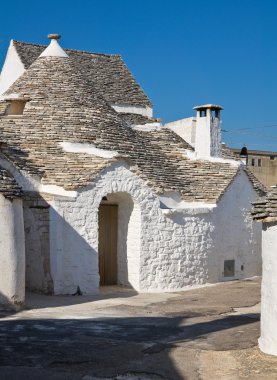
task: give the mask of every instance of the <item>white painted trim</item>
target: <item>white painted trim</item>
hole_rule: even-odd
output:
[[[84,153],[92,155],[103,158],[111,158],[119,156],[119,153],[115,151],[101,149],[97,148],[94,144],[84,143],[61,142],[60,142],[59,144],[65,152],[78,153]]]
[[[27,99],[22,97],[23,96],[17,93],[12,93],[8,95],[0,95],[0,100],[23,100],[27,101]]]
[[[40,184],[38,187],[37,191],[40,193],[45,193],[62,196],[66,197],[75,198],[77,197],[77,191],[69,191],[59,186],[55,185],[46,185]]]
[[[199,204],[197,203],[186,204],[186,202],[183,202],[182,207],[169,209],[161,209],[162,213],[166,216],[171,217],[177,215],[177,214],[181,216],[190,216],[194,215],[207,214],[214,210],[217,206],[216,204],[206,204],[199,202]]]
[[[199,157],[195,152],[195,151],[178,148],[178,151],[188,158],[192,160],[199,161],[207,161],[216,163],[220,163],[229,164],[233,166],[238,167],[242,165],[243,164],[242,161],[238,160],[229,159],[216,157],[210,157],[212,156],[206,157]]]
[[[145,106],[139,106],[125,105],[111,104],[111,106],[116,112],[121,113],[129,113],[138,114],[149,117],[153,117],[153,109],[149,107]]]
[[[130,127],[133,129],[139,131],[148,131],[146,132],[154,131],[158,131],[162,129],[161,123],[153,122],[155,123],[148,123],[140,125],[136,125],[134,124]]]

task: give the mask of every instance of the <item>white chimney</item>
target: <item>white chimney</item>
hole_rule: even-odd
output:
[[[196,119],[195,142],[195,152],[197,156],[201,158],[218,157],[222,157],[221,127],[222,123],[220,119],[220,111],[223,110],[223,107],[217,105],[210,104],[199,106],[192,108],[197,111]]]

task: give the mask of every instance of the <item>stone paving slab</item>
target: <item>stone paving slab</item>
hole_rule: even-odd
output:
[[[106,288],[98,295],[88,297],[68,296],[59,297],[28,294],[26,309],[16,313],[0,311],[0,380],[26,379],[39,380],[59,380],[64,379],[77,380],[144,380],[177,379],[200,380],[229,379],[266,380],[277,379],[277,358],[262,354],[256,346],[259,333],[260,278],[255,278],[245,281],[236,281],[174,293],[158,294],[138,294],[132,290],[117,288]]]

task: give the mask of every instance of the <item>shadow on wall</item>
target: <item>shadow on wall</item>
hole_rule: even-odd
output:
[[[71,295],[98,294],[99,282],[99,272],[98,253],[95,248],[97,231],[97,211],[93,214],[84,216],[80,210],[72,208],[74,215],[74,228],[42,198],[37,194],[27,198],[24,203],[24,216],[26,247],[26,287],[28,291],[46,294],[67,294],[70,298],[61,300],[66,306],[70,303],[75,304],[92,301],[93,296],[79,297],[72,298]],[[139,261],[139,241],[140,237],[136,222],[130,222],[134,213],[134,204],[130,196],[124,193],[111,194],[110,201],[118,204],[119,212],[118,251],[118,284],[132,288],[133,281],[138,281]],[[128,292],[121,292],[119,297],[128,297],[138,293],[128,288]],[[107,298],[107,293],[112,297],[116,297],[116,293],[111,289],[102,297]],[[137,273],[131,272],[131,281],[129,281],[129,268],[137,268]],[[129,230],[133,234],[137,234],[137,238],[130,241]]]
[[[254,323],[257,319],[240,316],[229,316],[224,318],[192,324],[187,324],[186,318],[182,317],[141,317],[85,319],[39,319],[8,320],[0,321],[0,367],[14,367],[28,367],[31,371],[39,367],[41,371],[47,369],[61,374],[64,370],[64,379],[70,372],[70,378],[79,373],[89,372],[89,376],[97,376],[114,379],[115,376],[132,374],[132,378],[155,379],[171,379],[180,380],[198,378],[198,361],[191,362],[191,355],[185,356],[186,348],[192,348],[191,343],[195,341],[193,348],[201,348],[201,344],[206,344],[209,339],[209,334],[212,334],[212,351],[223,347],[216,347],[214,334],[219,333],[217,341],[222,343],[222,333],[229,329],[234,329]],[[176,347],[183,348],[183,358],[173,357]],[[233,335],[229,333],[231,348],[226,346],[225,349],[232,349]],[[32,372],[32,380],[40,378]],[[249,343],[245,347],[250,347],[254,344]],[[236,339],[240,341],[240,336]]]
[[[135,202],[129,194],[125,192],[109,193],[105,198],[108,200],[101,203],[104,205],[115,204],[118,206],[118,221],[117,226],[118,230],[117,235],[117,268],[118,284],[136,289],[139,289],[140,258],[141,242],[141,210],[139,204]]]

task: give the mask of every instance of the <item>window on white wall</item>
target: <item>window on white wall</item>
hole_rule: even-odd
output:
[[[234,277],[235,275],[235,260],[225,260],[224,263],[224,277]]]

